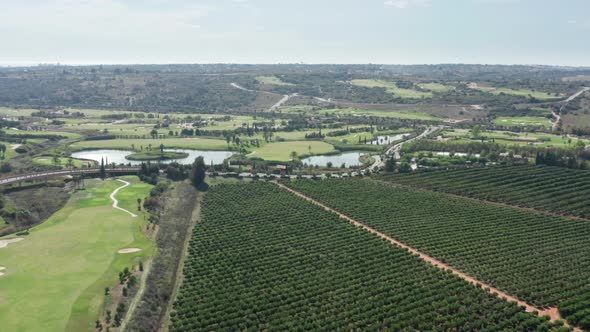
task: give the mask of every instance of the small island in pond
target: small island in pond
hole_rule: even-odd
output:
[[[170,160],[187,158],[189,155],[188,153],[180,152],[166,151],[162,152],[158,150],[159,151],[151,151],[137,152],[124,157],[128,160],[138,161],[165,160]]]

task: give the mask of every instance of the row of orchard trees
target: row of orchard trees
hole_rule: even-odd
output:
[[[223,331],[248,330],[393,330],[448,331],[452,330],[473,331],[480,330],[551,331],[560,329],[557,325],[527,313],[516,305],[495,297],[451,274],[424,263],[404,251],[386,243],[373,235],[353,226],[330,213],[270,183],[253,182],[238,184],[220,184],[209,189],[204,198],[201,219],[195,226],[183,272],[184,278],[171,317],[170,331],[218,330]]]

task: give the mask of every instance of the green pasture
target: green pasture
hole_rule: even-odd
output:
[[[488,142],[493,138],[495,143],[507,145],[532,145],[540,147],[552,147],[575,148],[578,140],[584,142],[587,146],[590,142],[589,140],[546,133],[516,133],[504,131],[484,131],[479,136],[486,137]],[[457,138],[459,140],[453,140],[452,143],[467,143],[475,141],[470,139],[471,133],[467,130],[457,129],[453,131],[446,131],[442,134],[447,137]]]
[[[44,223],[31,229],[29,234],[21,241],[0,249],[0,265],[4,266],[6,275],[0,277],[0,320],[4,331],[91,331],[104,300],[104,288],[115,286],[118,281],[118,273],[126,266],[130,266],[146,259],[153,253],[152,242],[143,235],[145,225],[143,216],[137,212],[136,199],[147,196],[151,186],[138,182],[137,177],[125,177],[134,183],[117,194],[121,206],[141,215],[135,219],[125,212],[111,208],[110,192],[123,184],[114,180],[86,180],[86,189],[75,193],[65,207],[53,215]],[[144,250],[131,254],[117,254],[118,249],[136,247]]]
[[[497,95],[504,94],[516,96],[527,97],[531,96],[539,100],[547,100],[560,99],[564,97],[561,93],[556,95],[553,93],[537,91],[529,89],[519,89],[501,88],[483,87],[479,87],[478,90],[490,93]]]
[[[280,79],[279,77],[273,76],[257,76],[256,79],[258,82],[263,84],[270,85],[290,86],[294,86],[294,84],[285,82]]]
[[[390,118],[409,119],[421,120],[438,121],[442,120],[427,113],[415,111],[395,111],[391,110],[387,111],[379,110],[353,109],[355,108],[346,108],[344,109],[331,109],[319,110],[318,113],[343,115],[350,116],[361,116],[384,117]]]
[[[150,139],[123,139],[101,140],[94,140],[77,142],[68,146],[73,150],[98,149],[121,149],[132,150],[133,145],[137,151],[142,147],[145,149],[149,147],[151,143],[152,148],[159,148],[160,144],[162,144],[167,148],[182,148],[199,150],[227,150],[227,144],[225,140],[221,139],[189,138],[177,138],[155,139],[148,138]]]
[[[455,88],[455,87],[438,83],[423,83],[417,85],[421,87],[421,88],[435,92],[442,93],[448,92],[456,89]]]
[[[498,125],[513,127],[544,127],[548,128],[552,126],[552,122],[548,118],[542,117],[499,117],[494,119],[494,123]]]
[[[350,81],[353,85],[370,88],[380,87],[378,88],[386,88],[387,92],[393,94],[398,97],[408,99],[432,98],[432,92],[425,92],[409,89],[405,89],[397,87],[395,83],[381,80],[367,79],[358,79]]]
[[[41,131],[23,130],[5,129],[3,130],[7,135],[16,136],[25,136],[29,135],[34,136],[47,136],[45,135],[61,136],[72,139],[76,139],[81,137],[82,136],[76,133],[67,132],[51,131]]]
[[[278,142],[266,144],[249,154],[248,157],[259,158],[271,161],[289,161],[291,158],[291,154],[294,150],[299,156],[308,155],[316,155],[328,153],[335,150],[331,144],[319,141],[292,141],[288,142]]]
[[[35,164],[49,166],[56,166],[54,162],[54,158],[51,156],[41,156],[39,157],[33,158],[33,163]],[[72,162],[74,167],[81,168],[86,167],[89,162],[77,159],[72,158]],[[70,158],[63,157],[59,157],[59,166],[66,167],[68,163],[69,159]]]

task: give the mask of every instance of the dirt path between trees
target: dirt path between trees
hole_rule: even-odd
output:
[[[418,257],[424,261],[440,269],[451,272],[455,275],[475,286],[478,285],[487,292],[493,295],[506,300],[510,302],[514,302],[525,309],[529,313],[537,312],[541,316],[548,315],[552,322],[562,319],[557,308],[540,309],[489,285],[473,278],[458,270],[399,241],[377,230],[351,218],[344,214],[327,206],[322,203],[281,183],[272,181],[281,188],[322,208],[337,215],[341,218],[356,226],[360,227],[369,232],[380,237]],[[573,329],[577,332],[583,332],[578,329]]]

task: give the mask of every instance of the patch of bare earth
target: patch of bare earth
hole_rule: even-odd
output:
[[[141,251],[143,249],[135,248],[125,248],[117,251],[117,253],[122,254],[133,253]]]
[[[18,242],[24,239],[25,238],[14,238],[10,239],[0,240],[0,248],[3,248],[8,246],[9,244]]]

